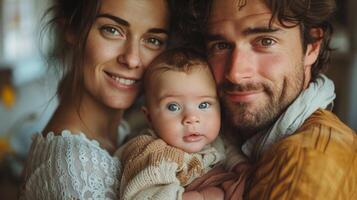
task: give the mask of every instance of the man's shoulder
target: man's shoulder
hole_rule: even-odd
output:
[[[357,173],[357,138],[356,133],[345,125],[334,115],[328,111],[318,110],[312,115],[296,133],[276,143],[257,160],[254,172],[250,179],[249,196],[253,199],[262,199],[261,195],[270,199],[352,199],[356,187]]]
[[[357,156],[357,136],[356,132],[343,123],[339,118],[330,111],[319,109],[308,118],[304,123],[293,135],[289,136],[274,144],[268,151],[263,154],[263,157],[268,160],[274,158],[287,156],[293,160],[297,159],[297,160],[301,159],[301,155],[305,159],[311,158],[311,162],[318,162],[327,159],[331,161],[342,161],[347,163],[356,158]]]
[[[340,120],[336,115],[331,112],[327,110],[319,109],[311,115],[297,132],[306,130],[307,129],[316,128],[314,127],[319,126],[322,128],[327,128],[331,129],[335,132],[337,132],[341,134],[348,135],[353,134],[355,138],[356,132],[354,131]]]
[[[329,151],[334,151],[347,150],[356,153],[357,151],[357,136],[356,132],[343,123],[337,116],[330,112],[326,110],[319,109],[309,118],[305,122],[293,135],[288,137],[284,139],[275,145],[291,148],[305,148],[308,150],[310,149],[320,151],[325,153],[329,153]]]

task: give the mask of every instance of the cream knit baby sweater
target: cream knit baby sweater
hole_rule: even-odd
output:
[[[169,200],[180,200],[184,191],[184,187],[191,183],[195,179],[206,173],[216,165],[225,159],[225,148],[221,139],[216,139],[212,144],[208,145],[198,153],[187,153],[177,148],[170,146],[165,142],[154,135],[149,131],[149,135],[141,135],[131,140],[116,153],[122,163],[123,167],[120,190],[120,199],[126,200],[137,199],[153,199],[158,200],[162,199]]]

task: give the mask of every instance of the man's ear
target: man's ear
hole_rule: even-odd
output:
[[[310,30],[310,35],[311,35],[316,38],[322,38],[312,43],[308,44],[306,50],[305,54],[304,65],[305,67],[310,66],[315,63],[319,55],[320,50],[322,41],[323,34],[323,30],[320,28],[314,28]]]
[[[312,66],[316,61],[319,55],[321,47],[323,34],[323,30],[320,28],[314,28],[310,30],[310,35],[311,35],[316,38],[321,38],[314,42],[307,45],[306,51],[304,57],[304,82],[304,88],[307,88],[310,82],[311,78],[311,74]]]
[[[143,112],[147,119],[150,124],[151,124],[151,118],[148,110],[146,106],[142,106],[141,109],[142,113]]]

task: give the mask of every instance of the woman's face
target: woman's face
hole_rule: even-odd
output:
[[[89,33],[84,54],[84,87],[85,95],[93,98],[97,101],[111,108],[122,109],[129,107],[135,99],[141,87],[140,87],[144,70],[153,59],[165,49],[168,36],[168,32],[169,12],[166,4],[166,0],[103,0],[101,9]]]

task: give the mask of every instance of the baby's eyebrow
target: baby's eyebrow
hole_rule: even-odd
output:
[[[177,98],[181,96],[182,96],[184,95],[180,95],[168,94],[163,94],[165,95],[160,95],[160,96],[158,100],[160,102],[168,98]]]

